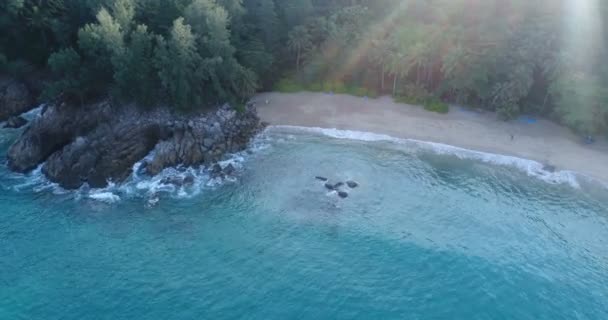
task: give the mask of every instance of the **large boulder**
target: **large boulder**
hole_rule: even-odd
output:
[[[88,106],[76,107],[64,104],[48,106],[41,117],[36,118],[10,148],[8,152],[8,165],[11,170],[18,172],[26,172],[35,168],[43,162],[53,153],[60,150],[80,136],[84,136],[100,123],[106,122],[113,116],[113,109],[109,102],[103,101]]]
[[[4,76],[0,76],[0,122],[8,120],[11,116],[17,116],[31,109],[35,103],[33,97],[27,86],[22,82]]]
[[[173,133],[172,137],[157,144],[154,150],[154,156],[152,160],[146,164],[146,173],[153,175],[159,174],[165,168],[180,165],[191,166],[202,163],[205,157],[203,148],[201,138],[194,133],[190,128],[180,128]]]
[[[107,186],[108,181],[121,182],[130,175],[134,163],[146,156],[159,140],[161,130],[159,125],[154,123],[148,123],[133,127],[128,121],[101,125],[86,137],[80,137],[59,151],[51,155],[43,166],[43,173],[51,180],[68,189],[80,187],[86,181],[91,187],[98,188]]]
[[[260,130],[259,119],[254,106],[248,106],[245,111],[238,113],[226,105],[204,116],[196,117],[181,121],[182,126],[176,126],[171,138],[161,141],[154,150],[152,159],[145,164],[146,173],[150,175],[156,175],[166,168],[180,165],[185,166],[192,166],[202,164],[209,164],[219,161],[224,154],[231,152],[233,153],[245,149],[251,137]]]

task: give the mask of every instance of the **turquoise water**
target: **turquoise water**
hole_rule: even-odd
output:
[[[0,319],[536,319],[608,319],[608,191],[580,181],[578,189],[556,177],[531,177],[528,171],[437,152],[412,143],[353,141],[286,130],[271,130],[257,142],[253,153],[235,157],[240,165],[236,180],[217,184],[200,175],[194,187],[179,190],[163,189],[153,182],[137,177],[125,185],[101,191],[61,191],[35,173],[27,176],[8,173],[4,164],[0,169]],[[346,200],[326,191],[316,174],[336,180],[354,179],[361,184]],[[16,133],[0,131],[0,150],[3,154]],[[159,202],[151,202],[152,192],[161,190]],[[540,179],[561,181],[565,183],[549,183]],[[534,167],[524,161],[519,167]]]

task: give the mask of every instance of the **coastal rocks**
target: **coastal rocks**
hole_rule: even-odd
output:
[[[172,185],[178,187],[186,186],[190,186],[194,184],[195,180],[195,176],[188,174],[190,175],[184,176],[186,177],[177,176],[173,176],[167,177],[162,179],[160,183],[166,185]]]
[[[20,128],[27,124],[27,120],[26,120],[20,116],[13,116],[8,119],[5,124],[4,127],[5,128],[15,129]]]
[[[221,164],[215,163],[211,168],[210,173],[210,177],[213,179],[224,179],[224,178],[232,176],[234,174],[236,170],[232,164],[229,164],[222,168]]]
[[[75,189],[86,183],[93,187],[104,187],[110,182],[121,183],[132,173],[133,164],[149,155],[148,160],[143,162],[137,174],[157,175],[165,168],[179,166],[211,165],[221,159],[226,153],[240,151],[246,147],[251,137],[261,129],[255,109],[251,106],[238,113],[226,105],[213,111],[187,116],[172,115],[165,109],[142,111],[134,106],[115,106],[105,100],[99,103],[78,107],[64,105],[50,105],[41,116],[35,119],[8,151],[8,165],[13,171],[26,172],[43,163],[42,172],[52,181],[67,189]],[[180,185],[192,184],[194,179],[185,177],[179,182],[177,178],[163,182],[167,184]],[[235,169],[231,166],[221,169],[221,175],[232,175]]]
[[[33,107],[34,100],[32,95],[26,84],[11,78],[3,76],[0,76],[0,121],[5,121],[11,117],[20,115]]]
[[[224,169],[223,167],[223,171],[225,175],[230,176],[234,174],[236,170],[232,164],[228,164]]]
[[[130,175],[133,164],[147,155],[157,142],[160,134],[160,128],[157,124],[151,123],[133,127],[130,122],[125,121],[114,124],[105,124],[100,126],[87,136],[78,138],[72,143],[50,156],[42,168],[43,173],[52,181],[59,183],[62,187],[70,189],[77,188],[87,181],[92,188],[99,188],[107,186],[108,180],[119,182],[124,180]]]
[[[8,165],[11,170],[18,172],[26,172],[35,168],[53,154],[80,136],[84,136],[99,124],[107,122],[112,118],[113,111],[108,101],[106,101],[81,107],[70,106],[65,104],[49,106],[41,117],[36,118],[10,148],[8,152]]]
[[[179,165],[190,166],[201,164],[209,165],[220,160],[223,155],[245,149],[251,137],[261,130],[259,119],[255,110],[252,106],[247,107],[245,111],[238,113],[225,104],[214,113],[190,119],[173,126],[171,138],[161,141],[152,152],[153,156],[146,165],[146,174],[155,175],[159,173],[165,168]]]
[[[327,190],[331,191],[336,194],[341,198],[344,199],[349,197],[349,193],[343,190],[340,189],[345,185],[352,189],[356,188],[360,185],[356,182],[351,180],[344,182],[338,182],[334,184],[330,182],[327,178],[320,176],[316,176],[315,179],[320,181],[325,182],[324,186]]]

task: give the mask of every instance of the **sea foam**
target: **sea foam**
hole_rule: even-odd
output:
[[[314,127],[308,127],[277,125],[266,128],[267,133],[277,132],[290,133],[297,132],[301,133],[321,135],[337,139],[342,139],[372,142],[389,142],[407,146],[414,147],[414,149],[425,150],[442,155],[451,155],[463,159],[474,160],[497,165],[514,167],[524,172],[529,176],[540,179],[548,183],[557,184],[567,184],[575,188],[580,188],[580,180],[591,182],[607,187],[605,183],[579,173],[568,170],[563,170],[552,172],[544,170],[545,165],[537,161],[511,156],[491,153],[467,149],[445,144],[413,139],[405,139],[393,137],[388,135],[368,132]]]
[[[67,190],[46,178],[42,171],[42,165],[27,174],[8,172],[5,181],[0,182],[0,186],[19,191],[30,190],[37,192],[51,192],[55,194],[63,194],[72,195],[74,199],[88,199],[108,203],[113,203],[130,198],[138,198],[146,200],[149,205],[156,205],[163,197],[176,198],[192,198],[207,190],[217,188],[227,183],[234,183],[244,167],[244,163],[253,155],[269,148],[271,140],[268,136],[262,134],[253,139],[246,150],[233,154],[228,155],[218,163],[223,169],[231,164],[235,171],[235,176],[223,178],[212,178],[208,168],[204,166],[194,167],[173,167],[164,169],[160,174],[152,177],[141,173],[143,164],[154,157],[153,152],[133,165],[131,176],[121,183],[110,182],[106,188],[91,188],[86,184],[77,190]],[[187,176],[193,183],[178,185],[165,182],[167,178],[183,181]],[[35,112],[30,115],[36,117],[36,112],[40,113],[40,108]]]
[[[111,183],[105,188],[93,189],[85,185],[78,190],[65,190],[57,184],[50,181],[42,174],[41,166],[27,174],[10,173],[5,185],[17,190],[32,190],[36,192],[51,192],[55,194],[73,194],[76,199],[84,198],[107,203],[114,203],[126,198],[139,198],[147,200],[149,204],[156,205],[161,197],[180,198],[192,198],[207,190],[238,181],[234,176],[224,179],[213,179],[205,166],[167,168],[154,178],[140,173],[144,162],[154,157],[152,153],[133,165],[132,175],[125,181],[119,184]],[[331,138],[373,142],[389,142],[412,148],[411,151],[423,150],[442,155],[451,155],[463,159],[473,160],[497,165],[514,167],[532,177],[554,184],[566,184],[580,189],[580,180],[593,182],[607,188],[605,183],[572,171],[565,170],[553,172],[546,171],[543,164],[533,160],[466,149],[445,144],[409,139],[402,139],[383,134],[359,131],[292,126],[270,126],[252,140],[247,150],[227,156],[220,164],[223,168],[231,164],[236,170],[236,176],[242,172],[247,161],[252,155],[270,149],[274,143],[295,139],[298,133],[326,136]],[[183,179],[187,177],[193,178],[193,183],[180,186],[166,183],[162,181],[169,177]],[[40,109],[31,113],[30,116],[35,116]],[[275,137],[275,133],[286,134]]]

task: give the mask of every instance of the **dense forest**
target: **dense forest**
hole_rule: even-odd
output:
[[[601,1],[554,0],[145,0],[5,0],[0,3],[0,71],[17,77],[41,70],[48,79],[41,99],[49,99],[60,94],[82,102],[107,95],[125,102],[135,102],[144,107],[163,103],[185,111],[226,102],[240,104],[257,91],[272,89],[286,91],[302,90],[343,92],[365,96],[392,94],[395,99],[424,105],[433,110],[443,111],[445,103],[459,103],[495,111],[506,120],[524,114],[540,115],[565,124],[582,134],[605,134],[608,130],[608,68],[602,59],[608,52],[608,24],[602,23],[602,17],[608,16],[608,5]]]

